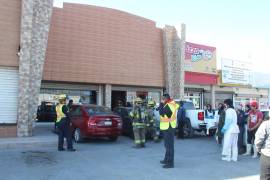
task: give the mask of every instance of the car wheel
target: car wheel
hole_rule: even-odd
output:
[[[187,137],[191,138],[192,136],[193,138],[194,132],[194,131],[192,127],[189,119],[186,119],[186,121],[183,126],[184,137],[186,138]]]
[[[117,141],[118,137],[117,136],[115,137],[114,135],[113,137],[109,137],[109,140],[115,142],[113,141]]]
[[[74,132],[74,138],[75,142],[77,142],[78,143],[83,141],[83,136],[82,138],[81,132],[79,128],[76,128]]]

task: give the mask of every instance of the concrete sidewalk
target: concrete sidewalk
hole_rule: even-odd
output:
[[[0,150],[7,149],[22,148],[41,147],[47,147],[52,146],[56,147],[57,145],[57,135],[53,133],[53,129],[54,123],[37,123],[36,122],[34,131],[32,137],[25,137],[5,138],[0,138]]]

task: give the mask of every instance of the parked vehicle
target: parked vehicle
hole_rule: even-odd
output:
[[[53,103],[49,102],[47,102],[43,101],[38,107],[37,114],[37,122],[54,122],[56,118],[56,114],[55,105]]]
[[[89,105],[85,104],[83,105],[79,104],[81,105],[73,105],[70,112],[70,117],[72,126],[72,130],[74,137],[75,142],[79,142],[83,141],[84,138],[102,137],[106,137],[110,139],[112,141],[116,141],[119,135],[121,135],[122,127],[122,120],[120,116],[114,114],[109,108],[102,106],[93,105]]]
[[[115,113],[119,115],[122,119],[123,123],[122,130],[122,134],[132,138],[134,138],[132,122],[132,120],[129,115],[129,114],[132,110],[132,107],[116,107],[114,110]]]
[[[216,110],[215,112],[215,116],[213,117],[205,117],[204,109],[203,111],[202,109],[198,110],[195,108],[193,103],[188,101],[182,101],[184,109],[185,109],[185,114],[186,118],[185,123],[183,128],[184,132],[184,137],[193,137],[195,131],[201,132],[204,131],[206,135],[213,136],[215,133],[216,132],[218,119],[217,114],[218,114]],[[179,105],[180,103],[181,102],[176,100],[176,101]]]

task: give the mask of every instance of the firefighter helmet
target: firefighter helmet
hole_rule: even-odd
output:
[[[67,99],[67,96],[65,94],[61,94],[58,96],[58,100],[63,100]]]
[[[135,99],[135,104],[142,104],[142,99],[138,97]]]
[[[154,107],[156,103],[154,102],[156,101],[151,101],[153,100],[149,101],[148,102],[148,106],[150,107]]]

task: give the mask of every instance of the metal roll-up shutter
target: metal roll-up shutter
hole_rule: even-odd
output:
[[[0,123],[17,123],[17,119],[18,99],[18,87],[19,83],[18,70],[10,69],[6,69],[0,68]]]

